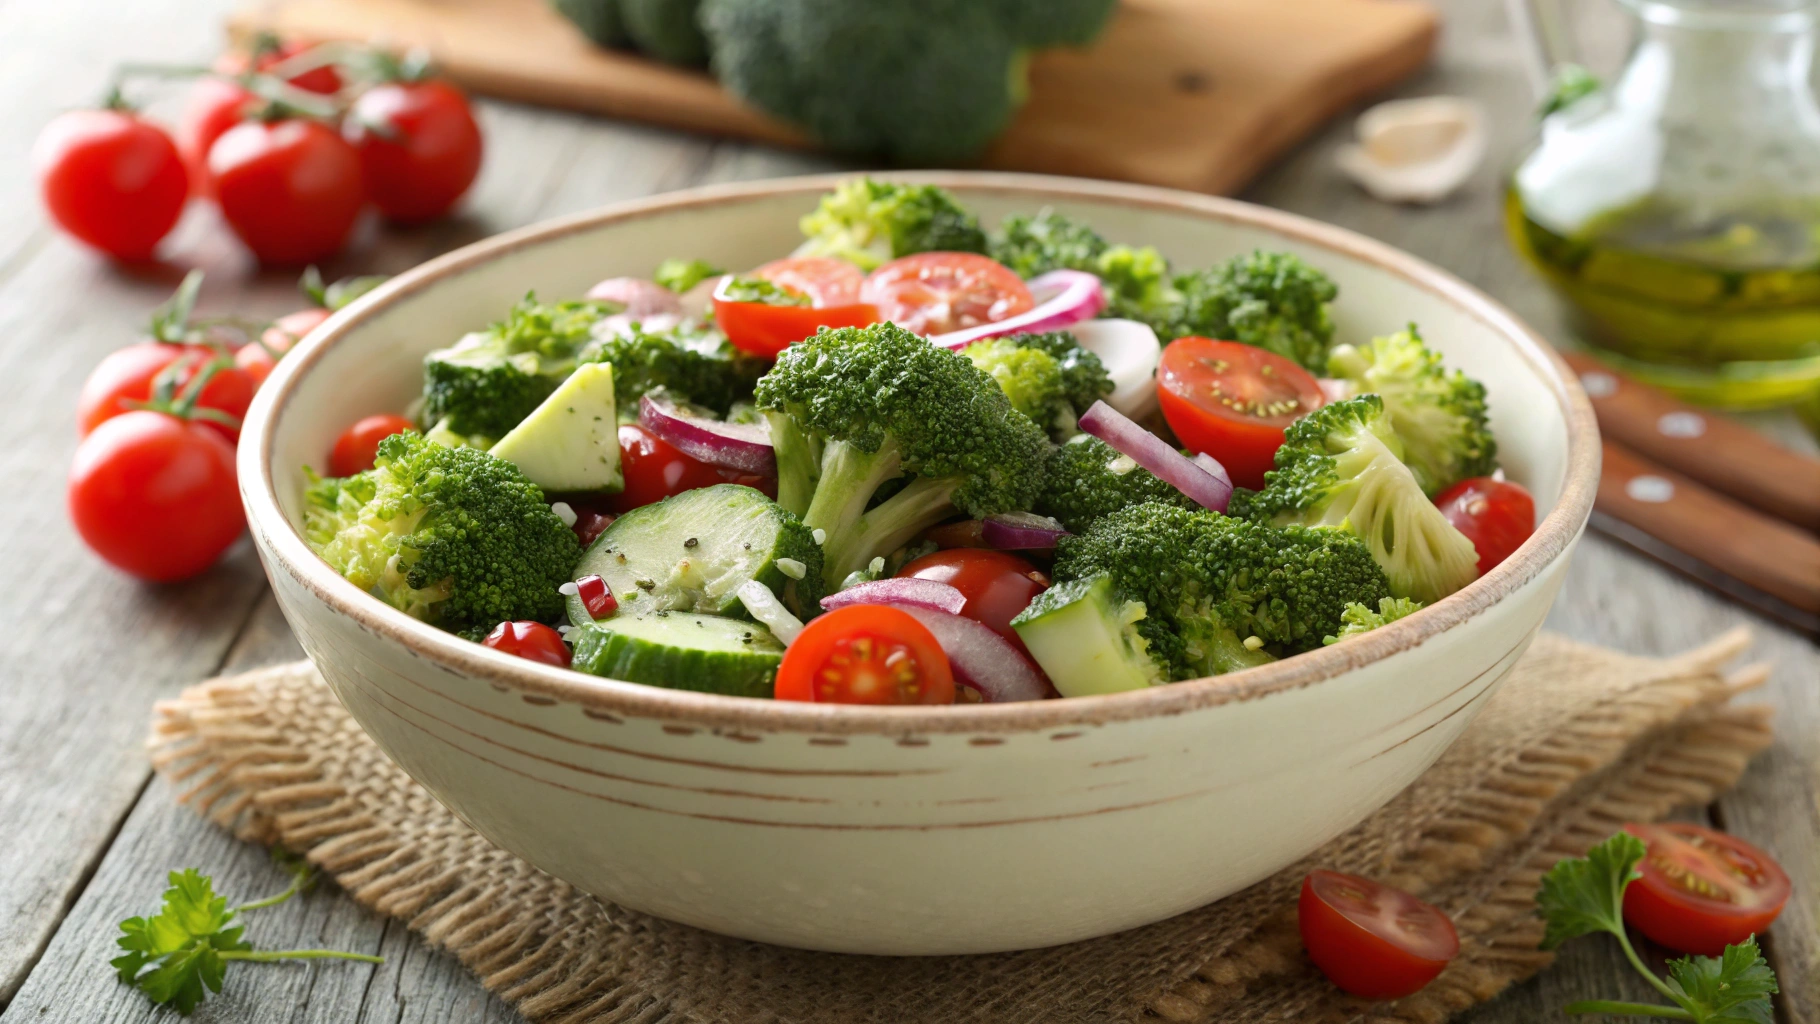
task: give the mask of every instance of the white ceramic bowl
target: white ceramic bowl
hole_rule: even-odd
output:
[[[1047,205],[1084,218],[1112,240],[1154,245],[1183,265],[1201,265],[1260,246],[1294,251],[1331,275],[1342,289],[1334,310],[1341,339],[1363,339],[1416,321],[1452,363],[1487,384],[1505,471],[1532,490],[1544,515],[1529,542],[1487,576],[1426,610],[1356,640],[1235,674],[1108,696],[999,706],[873,709],[728,698],[593,678],[504,656],[419,623],[355,588],[314,556],[299,536],[301,464],[320,465],[336,433],[358,416],[402,409],[418,390],[421,356],[501,314],[526,291],[571,298],[604,276],[645,274],[664,257],[682,255],[745,268],[792,248],[798,219],[836,179],[804,178],[685,191],[551,222],[474,244],[401,275],[334,317],[282,362],[247,416],[238,469],[253,536],[289,622],[342,702],[399,765],[485,836],[553,875],[621,905],[730,935],[813,949],[882,954],[947,954],[1043,946],[1109,933],[1171,916],[1226,895],[1294,861],[1383,804],[1433,762],[1458,735],[1536,634],[1590,510],[1600,461],[1593,415],[1571,375],[1543,342],[1494,302],[1433,266],[1349,232],[1243,203],[1157,189],[1034,176],[948,173],[919,176],[950,188],[987,222]]]

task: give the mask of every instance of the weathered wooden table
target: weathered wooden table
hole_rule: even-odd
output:
[[[111,977],[114,922],[153,907],[167,869],[193,865],[213,873],[224,891],[248,899],[282,884],[261,851],[237,843],[176,804],[171,787],[152,780],[142,746],[152,703],[210,675],[300,656],[249,547],[243,545],[214,570],[183,586],[141,587],[97,562],[70,531],[60,496],[74,442],[71,409],[81,380],[103,353],[130,341],[182,271],[121,272],[53,233],[40,214],[26,155],[35,132],[58,110],[96,101],[112,64],[124,60],[207,60],[218,44],[218,22],[231,0],[0,0],[0,396],[0,437],[11,438],[0,458],[0,1024],[153,1020],[162,1014]],[[1798,892],[1768,941],[1783,982],[1782,1021],[1820,1023],[1820,649],[1595,535],[1584,542],[1549,627],[1576,637],[1646,654],[1675,652],[1742,621],[1757,629],[1756,655],[1778,664],[1763,698],[1779,708],[1778,739],[1733,793],[1704,813],[1780,855]],[[396,272],[461,243],[553,215],[697,183],[800,173],[836,166],[824,159],[541,110],[482,103],[488,162],[461,218],[416,232],[383,234],[364,243],[329,272]],[[1440,60],[1404,93],[1466,93],[1488,104],[1497,136],[1492,159],[1463,194],[1434,210],[1399,209],[1372,203],[1336,174],[1331,155],[1349,129],[1337,123],[1256,185],[1247,198],[1329,220],[1407,248],[1487,289],[1548,334],[1561,335],[1560,313],[1503,242],[1497,198],[1501,173],[1523,140],[1532,104],[1497,4],[1455,0]],[[384,954],[386,964],[240,967],[195,1019],[219,1022],[504,1022],[519,1019],[444,954],[330,889],[267,913],[255,925],[260,944],[320,946]],[[1576,943],[1551,970],[1466,1017],[1477,1024],[1551,1021],[1571,998],[1650,996],[1607,942]],[[288,274],[259,273],[206,222],[186,225],[183,259],[209,269],[204,308],[273,316],[296,304]],[[1623,40],[1615,14],[1599,5],[1584,14],[1608,64]],[[1810,444],[1789,422],[1763,420],[1788,443]]]

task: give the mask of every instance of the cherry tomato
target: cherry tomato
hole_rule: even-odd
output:
[[[1159,401],[1167,423],[1185,446],[1219,460],[1237,486],[1260,489],[1289,424],[1324,404],[1323,393],[1315,378],[1293,361],[1254,346],[1191,336],[1174,340],[1164,349],[1158,371]]]
[[[177,393],[217,354],[210,348],[156,342],[142,342],[111,352],[91,371],[78,398],[78,436],[86,436],[105,420],[121,415],[152,398],[156,378],[174,364],[181,363],[174,372]],[[215,410],[237,420],[244,417],[256,385],[250,375],[239,369],[219,369],[204,386],[197,400],[197,406]],[[204,420],[231,441],[237,438],[239,429]]]
[[[129,112],[117,110],[76,110],[59,115],[44,128],[34,144],[32,157],[45,207],[60,227],[81,241],[121,260],[136,261],[149,259],[159,241],[167,235],[180,217],[189,192],[188,172],[174,142],[162,129]]]
[[[314,121],[295,119],[272,122],[244,122],[224,133],[211,148],[207,162],[224,218],[260,260],[274,264],[304,263],[330,256],[344,244],[364,203],[359,155],[334,129]]]
[[[794,306],[732,301],[721,297],[721,289],[717,286],[713,299],[716,322],[732,344],[750,354],[768,359],[774,358],[790,345],[814,334],[819,328],[862,327],[877,322],[879,317],[876,307],[863,302],[832,306]],[[794,285],[781,281],[778,286],[788,291],[795,291]]]
[[[344,431],[334,443],[328,461],[329,475],[336,477],[346,477],[374,467],[378,445],[386,438],[398,433],[416,429],[412,420],[394,414],[377,414],[360,419]]]
[[[245,526],[236,480],[234,446],[203,423],[183,420],[163,412],[134,410],[101,422],[78,446],[68,480],[67,504],[78,533],[100,557],[126,572],[149,581],[164,582],[188,578],[206,569],[234,542]]]
[[[1301,937],[1310,958],[1335,985],[1353,995],[1369,999],[1396,999],[1415,993],[1433,980],[1460,949],[1455,925],[1436,908],[1410,894],[1361,877],[1321,870],[1306,876],[1297,906]]]
[[[372,87],[356,101],[345,123],[347,137],[359,153],[367,195],[387,218],[405,224],[423,223],[445,214],[460,198],[476,178],[482,159],[482,137],[464,93],[446,81],[432,80],[417,82],[391,82]]]
[[[294,312],[281,317],[264,331],[258,343],[244,345],[235,354],[235,363],[251,376],[256,386],[261,385],[275,367],[276,361],[308,333],[327,319],[334,311],[324,308],[311,308]]]
[[[877,268],[865,281],[860,297],[878,307],[881,319],[891,321],[918,334],[937,335],[997,321],[1026,312],[1035,305],[1032,294],[1014,271],[978,253],[926,252],[897,259]]]
[[[959,614],[987,626],[1027,654],[1024,643],[1009,623],[1049,586],[1049,580],[1028,561],[1011,553],[977,548],[954,548],[934,552],[909,562],[896,575],[901,578],[920,578],[948,584],[959,590],[967,600]]]
[[[766,263],[752,271],[749,276],[768,280],[790,292],[808,296],[815,307],[827,308],[858,303],[866,275],[856,266],[844,260],[824,257],[792,257]]]
[[[624,489],[607,502],[612,513],[622,513],[685,491],[728,482],[754,487],[775,498],[775,479],[740,473],[706,464],[687,455],[638,425],[626,424],[618,428]]]
[[[481,642],[486,646],[525,659],[565,668],[570,665],[571,652],[559,633],[548,625],[532,621],[500,622]]]
[[[237,82],[226,78],[204,77],[193,86],[177,131],[177,142],[189,172],[193,193],[200,195],[213,194],[207,166],[207,156],[214,142],[223,134],[241,122],[259,103],[258,97]]]
[[[954,703],[956,692],[949,660],[931,632],[913,617],[899,609],[876,605],[855,605],[835,610],[812,620],[789,646],[779,667],[775,690],[776,699],[831,703],[882,705],[937,705]]]
[[[1520,485],[1491,477],[1479,477],[1461,481],[1438,495],[1434,501],[1452,525],[1472,541],[1479,555],[1478,570],[1481,576],[1503,561],[1531,535],[1535,526],[1535,507],[1533,497]]]
[[[1639,866],[1641,876],[1624,891],[1624,919],[1654,941],[1681,952],[1718,957],[1726,945],[1737,944],[1767,928],[1777,917],[1791,895],[1791,881],[1777,862],[1764,851],[1736,837],[1690,823],[1668,822],[1656,824],[1627,824],[1624,829],[1644,841],[1648,852]]]
[[[249,69],[266,72],[283,62],[315,48],[311,44],[295,41],[273,41],[269,44],[255,47],[256,59],[249,61],[249,55],[243,52],[232,52],[224,55],[215,62],[215,70],[226,75],[241,75]],[[286,78],[291,85],[307,91],[328,95],[338,92],[343,84],[338,70],[331,64],[326,64]]]

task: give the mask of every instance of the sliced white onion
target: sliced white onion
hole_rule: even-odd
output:
[[[754,619],[766,627],[787,647],[803,629],[803,623],[781,604],[769,588],[756,580],[747,580],[734,592]]]
[[[966,602],[965,596],[955,586],[937,581],[914,578],[891,578],[857,584],[823,598],[820,603],[824,609],[831,610],[851,605],[868,604],[888,604],[921,607],[951,614],[959,614]]]
[[[655,314],[639,316],[627,313],[618,313],[602,318],[589,329],[593,337],[604,339],[614,337],[631,335],[635,329],[651,334],[667,331],[682,323],[684,318],[673,314]]]
[[[1045,699],[1049,691],[1042,674],[1013,645],[988,627],[972,619],[915,605],[890,604],[915,618],[930,630],[948,657],[956,682],[978,692],[987,704]]]
[[[1028,512],[1010,512],[988,515],[982,522],[981,537],[993,549],[1012,551],[1021,550],[1053,550],[1059,538],[1068,535],[1068,531],[1054,519]]]
[[[683,316],[700,319],[713,310],[712,297],[719,285],[728,275],[713,275],[704,279],[678,297]]]
[[[1062,329],[1093,318],[1106,307],[1106,298],[1101,280],[1093,274],[1072,270],[1055,270],[1032,279],[1028,285],[1036,304],[1033,308],[1019,315],[961,330],[929,337],[932,343],[954,350],[960,349],[975,341],[1012,334],[1037,333]]]
[[[1218,475],[1176,451],[1156,435],[1101,401],[1094,404],[1079,420],[1079,426],[1085,432],[1098,438],[1206,508],[1219,512],[1225,512],[1234,486],[1221,465]]]
[[[759,475],[774,476],[776,472],[775,452],[771,444],[768,430],[764,424],[740,424],[696,417],[663,400],[647,394],[640,398],[639,423],[658,437],[692,457],[708,464]]]
[[[594,285],[586,294],[588,300],[618,303],[623,306],[622,313],[635,319],[646,318],[657,315],[681,316],[684,310],[683,304],[675,292],[653,281],[631,277],[617,277],[604,280]]]
[[[1145,419],[1157,410],[1156,375],[1162,347],[1154,330],[1141,322],[1123,319],[1109,318],[1085,321],[1069,327],[1068,331],[1082,347],[1099,357],[1113,383],[1113,390],[1106,400],[1113,408],[1135,419]]]

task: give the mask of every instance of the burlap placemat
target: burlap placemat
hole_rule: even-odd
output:
[[[1703,804],[1736,780],[1750,757],[1770,742],[1767,708],[1727,706],[1731,697],[1767,677],[1761,666],[1724,676],[1719,668],[1749,644],[1742,629],[1673,659],[1642,659],[1542,635],[1462,739],[1427,774],[1385,808],[1302,863],[1209,907],[1120,935],[1041,951],[955,958],[882,958],[808,953],[724,938],[607,905],[543,874],[473,833],[378,751],[305,662],[207,682],[158,707],[151,746],[157,771],[184,788],[183,799],[245,838],[301,850],[365,905],[398,918],[452,953],[533,1022],[839,1024],[1121,1021],[1439,1021],[1544,967],[1532,898],[1541,873],[1561,856],[1579,854],[1627,820],[1656,819],[1677,806]],[[1373,1005],[1338,994],[1303,958],[1296,935],[1294,900],[1301,877],[1314,865],[1368,875],[1420,894],[1455,917],[1463,952],[1435,984],[1400,1003]]]

